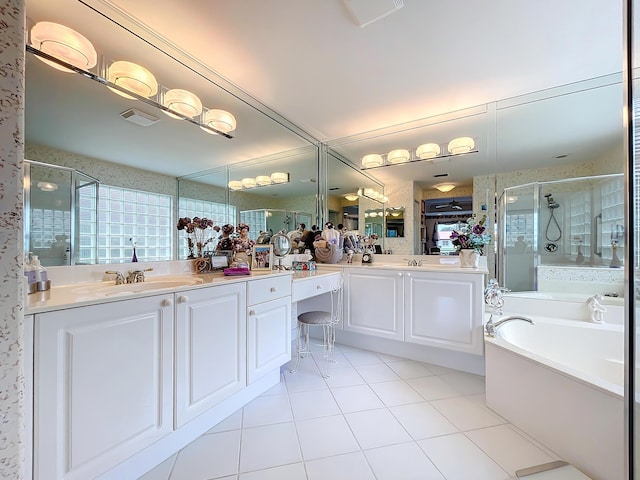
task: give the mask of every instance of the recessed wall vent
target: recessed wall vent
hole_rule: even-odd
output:
[[[434,178],[445,177],[446,177],[450,174],[446,173],[441,173],[443,174],[437,174],[433,175]]]
[[[360,27],[364,27],[385,17],[403,7],[403,0],[343,0],[348,10],[355,21]]]
[[[137,125],[145,127],[152,125],[159,121],[159,118],[136,109],[132,108],[121,113],[120,116],[126,120]]]

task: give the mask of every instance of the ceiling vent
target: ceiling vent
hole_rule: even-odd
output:
[[[403,0],[343,0],[346,6],[353,18],[360,27],[364,27],[387,16],[403,7]]]
[[[136,109],[130,109],[121,113],[120,116],[126,120],[137,125],[145,127],[152,125],[158,122],[159,118]]]

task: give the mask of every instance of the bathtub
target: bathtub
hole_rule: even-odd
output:
[[[497,338],[485,337],[487,406],[594,479],[601,480],[619,480],[624,478],[624,413],[623,394],[624,372],[624,341],[622,325],[595,324],[582,320],[555,319],[549,317],[526,315],[534,320],[535,326],[519,321],[508,322],[500,327]]]

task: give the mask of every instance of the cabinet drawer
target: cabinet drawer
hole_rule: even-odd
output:
[[[335,274],[318,276],[294,281],[292,285],[292,301],[295,302],[326,293],[330,292],[337,284],[340,280],[340,274]]]
[[[247,292],[247,301],[248,305],[252,305],[291,295],[291,278],[288,274],[283,276],[277,276],[248,281]]]

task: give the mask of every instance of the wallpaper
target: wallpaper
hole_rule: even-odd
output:
[[[23,0],[0,0],[0,87],[0,169],[0,281],[2,285],[0,293],[0,406],[0,478],[22,479],[25,462],[25,399],[24,366],[25,358],[23,306],[22,237],[22,183],[24,132],[24,28],[25,16]]]

